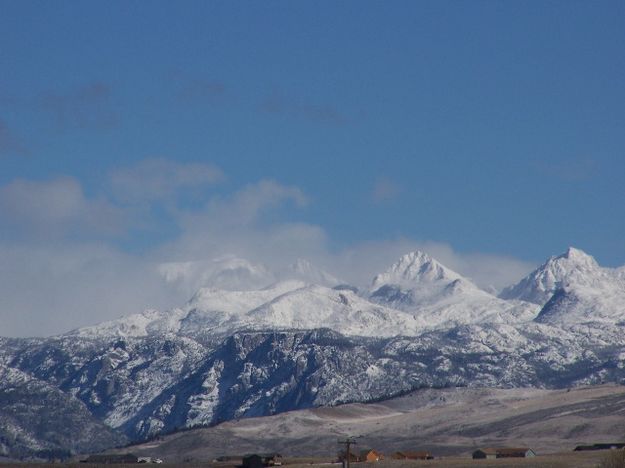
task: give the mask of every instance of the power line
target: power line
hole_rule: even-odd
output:
[[[351,451],[350,449],[352,445],[356,445],[357,443],[355,439],[355,437],[348,437],[344,440],[340,440],[337,442],[341,445],[345,445],[346,449],[345,451],[346,455],[344,460],[344,464],[345,468],[350,468]]]

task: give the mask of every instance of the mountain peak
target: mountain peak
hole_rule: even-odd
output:
[[[404,255],[385,272],[377,275],[373,280],[372,285],[373,291],[383,285],[395,284],[393,285],[408,286],[425,282],[429,283],[442,282],[448,283],[462,277],[459,274],[445,267],[426,253],[417,250]]]
[[[573,247],[569,247],[564,253],[556,257],[555,256],[555,260],[562,259],[570,260],[570,261],[578,263],[584,263],[590,265],[597,265],[596,260],[592,256],[581,250]]]
[[[565,252],[557,256],[550,257],[538,270],[549,271],[555,276],[567,276],[576,272],[588,274],[595,270],[600,268],[594,257],[579,249],[570,246]]]
[[[605,278],[605,274],[594,258],[583,251],[570,246],[565,252],[557,256],[552,256],[544,263],[515,285],[504,289],[499,296],[504,299],[518,299],[544,305],[551,297],[555,291],[571,284],[586,285],[601,283]]]

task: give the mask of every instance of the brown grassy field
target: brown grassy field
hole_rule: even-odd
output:
[[[518,459],[474,460],[468,457],[447,457],[433,460],[421,461],[409,461],[385,460],[375,463],[352,463],[352,468],[421,468],[430,467],[434,468],[493,467],[522,468],[596,468],[608,451],[593,451],[591,452],[570,452],[558,454],[543,455],[532,458]],[[0,464],[0,466],[14,466],[18,468],[48,468],[52,467],[75,468],[136,468],[140,466],[158,466],[164,468],[172,468],[176,467],[187,468],[225,468],[226,465],[206,462],[190,462],[186,463],[165,463],[157,465],[119,464],[114,465],[75,463],[46,463]],[[340,467],[339,464],[322,463],[308,459],[291,459],[284,465],[290,468],[319,468]]]
[[[533,468],[596,468],[605,454],[605,451],[595,451],[591,452],[570,452],[558,454],[543,455],[532,458],[518,459],[474,460],[469,457],[445,457],[432,460],[414,461],[385,460],[375,463],[358,463],[352,464],[352,468],[423,468],[427,467],[440,468],[484,467]],[[297,465],[292,468],[303,468],[311,465]]]
[[[543,462],[548,466],[556,466],[553,456],[542,458],[545,454],[562,453],[565,460],[558,466],[589,466],[583,457],[570,461],[571,454],[576,445],[622,441],[625,436],[625,386],[605,385],[567,390],[521,389],[478,389],[468,388],[418,391],[406,396],[372,404],[352,404],[283,413],[279,415],[230,421],[213,427],[186,431],[161,437],[156,440],[113,451],[117,453],[131,452],[136,455],[158,457],[169,463],[180,462],[187,458],[193,460],[210,460],[223,455],[276,452],[285,456],[335,458],[340,448],[338,442],[349,434],[358,436],[356,450],[374,448],[386,454],[401,450],[427,450],[450,466],[480,466],[467,464],[471,453],[479,447],[530,447],[540,456],[534,464]],[[586,455],[596,461],[599,454]]]

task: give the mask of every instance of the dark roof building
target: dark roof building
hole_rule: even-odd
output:
[[[473,452],[472,457],[474,459],[495,459],[497,456],[497,450],[493,448],[485,448],[483,449],[479,449]]]
[[[429,451],[397,451],[392,456],[393,459],[404,460],[425,460],[434,458]]]
[[[532,457],[536,456],[535,452],[529,448],[522,447],[520,448],[503,448],[497,449],[497,458],[503,458],[514,457],[519,458]]]

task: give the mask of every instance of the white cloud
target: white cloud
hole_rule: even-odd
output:
[[[167,283],[171,284],[186,295],[190,297],[201,288],[208,286],[229,290],[236,290],[259,289],[269,286],[276,281],[276,276],[261,264],[253,263],[235,256],[225,256],[209,260],[180,262],[167,262],[159,265],[158,270]]]
[[[176,291],[167,287],[151,262],[140,257],[125,255],[117,249],[100,244],[60,245],[5,244],[0,244],[0,322],[0,336],[39,336],[65,332],[77,327],[87,325],[141,311],[148,307],[167,308],[180,303],[184,298],[178,296]]]
[[[154,158],[144,160],[133,166],[120,169],[113,171],[110,176],[112,190],[116,197],[122,201],[135,203],[139,202],[164,201],[175,195],[179,190],[194,189],[215,184],[223,179],[223,172],[218,168],[210,164],[200,163],[178,163],[162,158]]]
[[[308,201],[300,189],[265,180],[248,186],[224,199],[213,198],[200,212],[178,212],[172,221],[180,224],[182,234],[170,243],[143,256],[128,255],[109,242],[94,243],[85,236],[76,241],[73,227],[90,225],[92,238],[99,238],[96,228],[105,229],[112,222],[108,212],[122,215],[123,211],[110,202],[86,198],[81,186],[75,179],[64,178],[47,182],[17,180],[0,189],[0,208],[5,219],[5,225],[28,232],[29,236],[0,243],[0,309],[1,336],[47,335],[141,311],[148,307],[164,308],[182,304],[188,297],[190,285],[200,285],[194,275],[186,275],[184,284],[167,282],[158,267],[168,260],[206,260],[232,253],[242,257],[259,258],[271,264],[326,240],[323,231],[318,227],[294,223],[275,223],[263,226],[259,215],[287,203],[303,206]],[[51,230],[58,231],[54,237],[49,236]],[[199,269],[197,275],[205,273]]]
[[[230,225],[245,225],[257,221],[262,213],[292,201],[297,207],[303,207],[308,203],[308,199],[299,188],[292,186],[286,186],[271,180],[261,180],[260,182],[246,186],[228,199],[220,199],[216,198],[210,201],[201,216],[191,215],[191,218],[203,218],[207,220],[218,219],[223,223]]]
[[[79,182],[71,178],[61,178],[45,182],[17,180],[0,189],[0,212],[8,229],[31,233],[20,239],[10,236],[0,243],[0,335],[47,335],[137,312],[149,307],[161,309],[182,304],[193,290],[203,284],[212,259],[233,256],[264,264],[272,271],[280,271],[300,257],[309,260],[315,265],[357,286],[368,286],[373,276],[386,268],[406,252],[417,249],[424,250],[447,266],[472,279],[480,286],[500,288],[516,281],[534,266],[510,257],[478,253],[459,253],[447,244],[402,238],[359,243],[337,251],[332,249],[325,230],[319,225],[284,220],[283,206],[304,207],[309,200],[299,188],[265,180],[246,186],[226,197],[211,197],[202,209],[191,211],[175,206],[176,189],[212,181],[209,171],[197,180],[181,171],[171,182],[156,176],[128,199],[172,202],[171,221],[181,233],[168,242],[150,250],[143,256],[129,255],[102,238],[100,230],[123,231],[127,214],[111,201],[86,197]],[[174,280],[165,276],[175,264],[188,266]],[[78,230],[84,234],[76,240]]]
[[[162,256],[177,261],[207,260],[221,256],[234,255],[265,263],[272,266],[297,258],[297,252],[316,252],[324,249],[326,239],[325,232],[320,227],[304,223],[295,223],[275,221],[268,224],[263,215],[289,204],[302,207],[308,203],[308,199],[299,188],[280,184],[274,181],[264,180],[245,187],[226,198],[215,197],[209,201],[203,210],[191,212],[179,212],[177,221],[182,231],[181,236],[158,250]]]
[[[47,181],[35,181],[18,179],[0,188],[0,214],[4,219],[4,225],[30,237],[49,236],[71,232],[84,234],[88,233],[102,235],[109,235],[118,233],[122,230],[126,220],[123,211],[104,199],[100,198],[87,199],[79,182],[71,177],[62,177]]]

